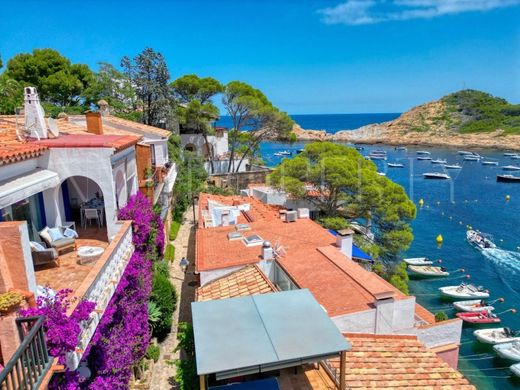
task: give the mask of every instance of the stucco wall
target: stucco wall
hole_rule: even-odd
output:
[[[462,320],[458,319],[453,319],[451,320],[443,321],[432,325],[419,328],[414,328],[415,331],[419,340],[424,343],[427,347],[432,348],[449,344],[459,344],[462,330]]]
[[[375,333],[376,313],[376,309],[369,309],[369,310],[343,315],[331,318],[335,324],[342,333]]]
[[[26,160],[11,164],[3,165],[0,168],[0,181],[6,180],[12,177],[18,176],[31,171],[38,167],[37,163],[38,159],[34,159]]]

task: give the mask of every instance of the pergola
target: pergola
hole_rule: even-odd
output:
[[[200,377],[200,390],[206,390],[206,375],[215,374],[217,380],[271,371],[298,366],[340,356],[340,390],[344,390],[345,364],[345,351],[350,350],[351,346],[345,339],[323,309],[307,289],[227,299],[192,303],[192,312],[196,354],[197,372]]]

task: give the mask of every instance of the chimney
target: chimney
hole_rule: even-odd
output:
[[[39,97],[36,88],[32,87],[24,87],[24,105],[25,127],[26,131],[30,132],[30,137],[39,139],[44,138],[48,138],[47,127],[44,117],[44,111],[40,103]]]
[[[101,114],[98,112],[91,112],[89,111],[85,113],[87,128],[87,132],[98,135],[103,135],[103,126]]]
[[[262,247],[262,253],[261,255],[263,260],[270,260],[274,259],[274,251],[269,241],[264,241]]]
[[[103,117],[108,116],[110,115],[110,111],[109,104],[103,99],[101,99],[98,103],[99,111]]]
[[[347,228],[347,229],[338,230],[337,234],[336,245],[344,255],[351,259],[352,257],[353,234],[354,234],[353,230]]]

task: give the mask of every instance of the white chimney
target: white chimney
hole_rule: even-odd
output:
[[[44,111],[40,103],[39,97],[35,87],[24,87],[24,94],[25,95],[24,102],[25,124],[26,131],[30,132],[30,136],[37,139],[48,138],[47,129],[44,117]]]
[[[270,260],[274,259],[274,251],[269,241],[264,241],[262,247],[262,255],[261,255],[263,260]]]
[[[347,228],[347,229],[338,230],[337,234],[336,245],[344,255],[351,259],[352,257],[353,234],[354,234],[353,230]]]

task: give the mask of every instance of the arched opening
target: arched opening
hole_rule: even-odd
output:
[[[194,152],[196,152],[196,146],[194,144],[190,143],[186,145],[184,149],[187,151]]]
[[[103,229],[105,225],[105,209],[103,192],[98,184],[91,179],[83,176],[72,176],[63,181],[60,187],[61,197],[60,197],[63,214],[67,224],[75,224],[76,228],[80,227],[86,229],[90,227],[98,230]]]

